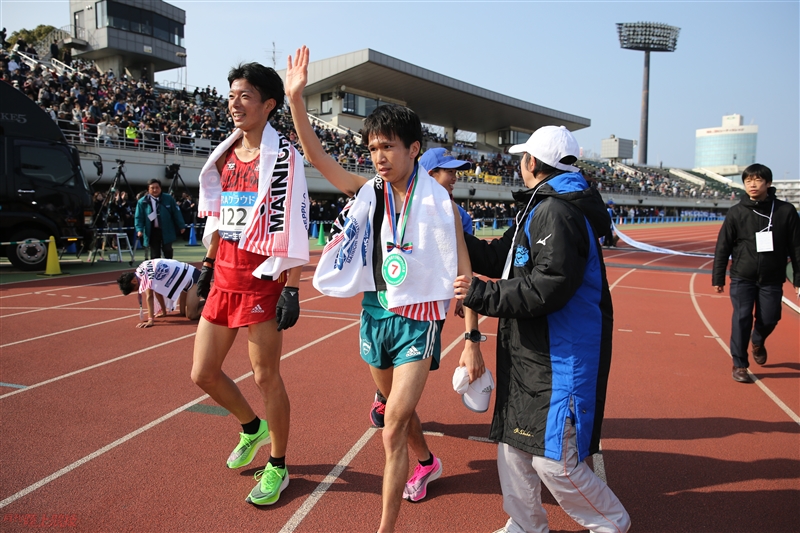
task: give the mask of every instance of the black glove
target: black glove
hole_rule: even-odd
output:
[[[210,290],[210,286],[212,279],[214,270],[213,267],[209,267],[204,265],[201,269],[201,273],[197,282],[197,294],[200,298],[205,299],[208,295]]]
[[[295,325],[299,317],[300,312],[299,297],[299,288],[285,286],[282,291],[276,307],[276,315],[278,326],[277,330],[279,331],[290,328]]]

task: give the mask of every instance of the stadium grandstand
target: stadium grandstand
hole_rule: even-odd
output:
[[[137,58],[122,56],[121,66],[105,68],[98,46],[92,49],[91,60],[83,59],[78,49],[64,57],[75,41],[74,31],[55,30],[36,45],[19,40],[4,44],[0,57],[2,79],[30,97],[58,124],[70,142],[107,162],[125,159],[127,180],[137,193],[150,178],[166,179],[165,167],[179,164],[182,183],[192,193],[197,191],[199,172],[210,151],[231,132],[232,122],[227,112],[226,90],[152,82],[159,66],[136,63]],[[425,124],[425,149],[442,146],[473,165],[472,171],[461,173],[454,192],[455,199],[470,208],[500,217],[513,216],[512,192],[523,186],[519,171],[519,159],[506,153],[508,146],[524,141],[539,126],[555,124],[574,130],[591,126],[588,119],[529,103],[462,82],[368,49],[310,63],[305,97],[314,128],[327,152],[349,170],[370,176],[374,171],[358,130],[365,116],[377,105],[388,102],[405,104],[416,110]],[[736,186],[729,179],[690,170],[629,166],[614,160],[580,160],[578,164],[587,178],[627,218],[632,212],[633,220],[693,213],[722,214],[736,201]],[[311,166],[306,172],[312,197],[337,205],[338,192]],[[299,148],[287,106],[276,117],[276,126]],[[94,176],[93,157],[83,157],[84,172],[91,180]],[[95,183],[96,191],[112,181],[114,176],[106,171]],[[87,42],[97,42],[97,36],[85,35]],[[127,68],[125,61],[129,61],[137,68]]]

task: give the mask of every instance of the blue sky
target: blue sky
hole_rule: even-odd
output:
[[[611,135],[638,140],[644,53],[619,49],[615,22],[660,22],[682,28],[675,53],[653,53],[651,59],[649,163],[690,168],[694,165],[695,129],[721,125],[721,116],[739,112],[746,123],[759,125],[757,161],[772,167],[775,179],[799,179],[798,150],[800,146],[800,1],[781,2],[625,2],[490,2],[384,1],[340,2],[194,0],[169,2],[187,11],[186,38],[189,85],[225,87],[228,68],[241,61],[258,61],[271,66],[273,41],[278,52],[277,69],[285,68],[287,55],[303,44],[309,45],[312,61],[367,48],[493,91],[591,119],[593,126],[575,133],[584,149],[600,153],[600,141]],[[62,26],[70,23],[68,0],[0,0],[0,24],[11,31],[43,24]],[[156,81],[178,81],[178,72],[157,73]]]

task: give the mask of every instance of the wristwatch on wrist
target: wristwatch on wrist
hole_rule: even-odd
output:
[[[466,332],[464,335],[465,340],[468,340],[474,343],[484,342],[488,338],[480,332],[480,331],[476,329],[472,329],[470,332]]]
[[[206,257],[203,258],[202,263],[209,263],[212,268],[214,267],[215,259],[211,258],[210,258],[206,256]]]

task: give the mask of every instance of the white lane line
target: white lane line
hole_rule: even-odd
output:
[[[428,436],[443,437],[445,436],[444,433],[440,432],[430,431],[423,431],[423,434]]]
[[[691,334],[675,333],[673,334],[676,336],[689,337],[690,335]]]
[[[606,473],[603,459],[602,458],[602,452],[593,455],[593,471],[600,479],[606,480]],[[629,275],[636,271],[636,268],[629,270],[622,275],[609,287],[609,291],[612,291],[624,279]],[[632,332],[631,330],[620,329],[617,331]],[[602,451],[602,439],[599,443],[600,448]],[[599,455],[599,461],[597,458]]]
[[[301,311],[300,317],[305,318],[317,318],[321,319],[334,320],[347,321],[349,322],[353,320],[353,318],[341,317],[326,316],[320,315],[307,315]]]
[[[659,335],[661,334],[661,332],[651,331],[646,331],[648,330],[644,331],[648,334],[652,334]]]
[[[76,289],[81,289],[79,288],[101,285],[106,285],[115,284],[110,279],[109,281],[93,283],[84,285],[80,285],[57,288],[43,290],[41,291],[34,291],[3,296],[0,296],[0,300],[5,299],[19,297],[34,294],[41,294],[47,292],[52,292]],[[21,282],[12,282],[15,283],[24,283],[28,281],[23,281]],[[12,283],[4,283],[3,286],[9,285]],[[39,281],[37,280],[28,280],[31,281]]]
[[[626,329],[618,329],[618,331],[623,332],[631,332],[634,330]]]
[[[611,292],[623,279],[637,270],[637,269],[634,268],[629,270],[617,279],[609,288]]]
[[[80,305],[91,302],[100,300],[97,298],[92,298],[94,299],[77,302],[73,302],[68,304],[64,304],[50,307],[37,307],[27,311],[5,315],[2,316],[2,318],[6,318],[38,312],[64,308],[76,305]],[[9,309],[8,307],[4,307],[4,309]]]
[[[377,430],[377,428],[370,428],[342,459],[318,486],[289,520],[280,531],[280,533],[290,533],[294,531],[322,497],[329,488],[338,478],[345,468],[360,451],[367,442]],[[443,350],[440,356],[440,361],[457,345],[463,340],[463,336],[460,335]],[[444,436],[444,434],[439,432],[431,432],[425,431],[423,434],[433,436]],[[484,316],[479,319],[479,324],[489,317]]]
[[[92,453],[78,460],[12,495],[0,502],[0,509],[46,485],[122,444],[157,425],[184,411],[190,407],[209,397],[205,395],[174,410],[161,417],[120,438]]]
[[[91,308],[84,307],[78,308],[65,309],[68,311],[133,311],[134,307],[114,308],[103,307],[101,308]],[[10,310],[39,310],[43,311],[56,309],[51,307],[46,308],[25,306],[4,306],[3,309]],[[68,305],[75,305],[78,303],[89,303],[89,301],[85,302],[78,302]],[[0,315],[0,318],[4,318],[11,315]],[[59,306],[57,309],[64,310],[64,306]],[[168,315],[171,316],[179,316],[177,315]]]
[[[608,484],[604,462],[603,454],[602,449],[602,440],[599,444],[599,451],[592,455],[593,469],[596,475],[604,482]]]
[[[748,370],[748,373],[759,388],[782,410],[795,422],[800,426],[800,416],[794,412],[779,398],[754,374]],[[694,282],[697,274],[693,274],[690,280],[690,291],[692,302],[699,316],[709,331],[714,337],[726,353],[731,357],[729,348],[719,337],[701,310],[695,297],[694,286]]]
[[[442,350],[440,357],[440,361],[457,345],[464,340],[463,334],[456,337],[455,340],[450,343],[446,349]],[[490,317],[482,316],[478,322],[479,325]]]
[[[53,481],[124,443],[195,405],[209,398],[208,394],[204,395],[180,407],[118,439],[94,452],[78,460],[50,475],[8,497],[0,502],[0,509],[44,486]],[[284,355],[281,359],[284,359],[347,329],[359,324],[356,320],[353,324],[346,326],[310,343]],[[252,371],[233,380],[237,383],[253,375]],[[374,432],[375,428],[370,428],[365,434],[364,445]]]
[[[683,295],[688,295],[688,291],[684,291],[643,287],[626,285],[620,285],[619,288],[622,289],[639,290],[654,293],[665,293]],[[724,296],[713,294],[700,294],[699,297],[708,298],[726,298]],[[660,274],[675,274],[683,276],[688,275],[688,272],[682,272],[668,273],[664,272]]]
[[[329,473],[326,477],[312,492],[298,509],[283,526],[279,533],[291,533],[295,530],[332,485],[337,480],[344,470],[358,454],[377,431],[377,428],[369,428]]]
[[[782,302],[795,312],[800,313],[800,306],[794,303],[786,297],[784,295],[782,298]]]
[[[469,436],[468,439],[469,440],[488,443],[493,444],[498,444],[496,443],[498,442],[488,438],[482,437],[473,436]]]
[[[0,345],[0,348],[11,346],[58,335],[96,326],[130,318],[139,315],[137,314],[126,315],[122,317],[100,322],[90,324],[56,332],[22,340]]]
[[[145,348],[83,368],[28,386],[24,389],[20,389],[1,395],[0,398],[1,399],[34,389],[90,370],[104,366],[108,364],[122,360],[138,354],[142,353],[194,336],[195,332],[187,335]]]

